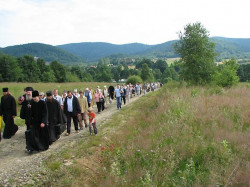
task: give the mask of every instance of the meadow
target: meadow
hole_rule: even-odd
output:
[[[228,89],[224,89],[217,87],[189,87],[175,83],[169,83],[159,91],[150,93],[117,113],[107,122],[103,125],[98,136],[79,141],[73,146],[53,156],[45,163],[48,173],[48,179],[44,181],[43,185],[64,186],[83,186],[87,184],[91,186],[249,186],[250,170],[250,149],[249,145],[250,133],[250,84],[244,84]],[[63,163],[65,159],[72,159],[72,165],[66,167]]]

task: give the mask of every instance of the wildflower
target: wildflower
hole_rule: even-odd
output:
[[[154,153],[154,150],[151,150],[152,153]]]
[[[166,159],[162,159],[162,161],[166,162]]]
[[[139,148],[137,151],[138,152],[140,152]]]

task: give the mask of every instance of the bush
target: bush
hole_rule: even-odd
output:
[[[127,82],[125,83],[130,84],[128,83],[134,84],[139,83],[137,82],[142,83],[143,82],[140,76],[133,75],[133,76],[128,77]]]
[[[215,81],[216,85],[223,87],[231,87],[239,82],[239,77],[237,75],[237,71],[239,67],[235,59],[230,59],[229,61],[225,61],[224,64],[217,67],[217,70],[213,77],[214,81]]]

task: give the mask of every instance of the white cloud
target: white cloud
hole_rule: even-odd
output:
[[[149,44],[153,44],[160,43],[178,38],[177,32],[181,30],[188,23],[199,21],[209,30],[212,36],[241,37],[249,37],[250,29],[247,23],[250,16],[248,9],[250,4],[247,0],[234,1],[222,0],[188,0],[108,0],[7,0],[0,0],[0,47],[18,44],[36,42],[46,43],[54,45],[67,43],[93,41],[100,41],[120,44],[124,43],[139,42]]]

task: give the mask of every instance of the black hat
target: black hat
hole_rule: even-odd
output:
[[[35,89],[32,93],[32,97],[36,97],[39,96],[39,92],[36,90]]]
[[[3,90],[2,88],[3,92],[8,92],[8,88],[3,88]]]
[[[33,88],[31,87],[26,87],[26,89],[24,90],[29,91],[33,91]]]
[[[46,93],[47,97],[52,96],[52,91],[47,91]]]

